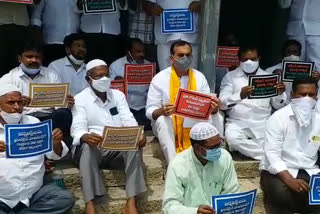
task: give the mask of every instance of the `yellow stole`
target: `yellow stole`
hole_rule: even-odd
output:
[[[177,115],[172,115],[174,131],[175,135],[175,140],[176,152],[179,153],[183,151],[191,146],[191,144],[189,136],[190,130],[192,128],[183,128],[183,117],[175,116]],[[170,103],[174,105],[177,94],[180,87],[180,81],[173,66],[171,67],[170,86]],[[196,91],[197,89],[196,81],[194,73],[192,69],[189,69],[188,73],[189,79],[188,86],[188,90],[192,90]]]

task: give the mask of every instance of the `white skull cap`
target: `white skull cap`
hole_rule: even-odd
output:
[[[0,96],[2,96],[8,93],[16,91],[21,93],[21,90],[14,85],[13,84],[5,83],[4,84],[0,83],[1,87],[0,88]]]
[[[191,128],[190,134],[190,138],[194,140],[205,140],[215,136],[219,134],[218,130],[211,124],[207,122],[202,122],[198,123]]]
[[[102,60],[98,59],[94,59],[94,60],[89,61],[86,66],[86,70],[87,72],[92,69],[99,66],[107,66],[106,62]]]

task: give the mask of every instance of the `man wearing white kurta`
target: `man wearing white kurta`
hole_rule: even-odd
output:
[[[265,121],[271,116],[272,107],[278,109],[284,106],[286,100],[285,87],[283,83],[279,82],[277,86],[280,95],[272,98],[258,99],[247,99],[253,89],[252,87],[248,86],[248,75],[267,75],[268,73],[259,68],[259,56],[257,48],[240,48],[239,52],[240,66],[236,70],[228,72],[224,77],[221,84],[220,94],[220,98],[222,102],[221,110],[226,110],[227,116],[225,130],[225,135],[230,151],[238,151],[244,155],[259,160],[261,160],[263,153],[263,141],[265,125]]]
[[[184,40],[192,44],[193,52],[193,61],[191,67],[196,68],[198,67],[199,38],[199,30],[200,22],[198,13],[200,9],[200,0],[147,0],[147,6],[146,13],[155,16],[155,23],[154,28],[155,40],[157,47],[157,57],[160,70],[162,70],[170,66],[170,58],[168,57],[170,52],[170,47],[173,42],[177,40]],[[181,33],[163,34],[161,30],[161,15],[164,9],[188,9],[192,12],[194,12],[194,21],[195,33]]]
[[[267,121],[266,126],[264,146],[264,154],[260,165],[261,173],[261,186],[264,192],[265,209],[267,214],[316,213],[320,213],[320,206],[310,206],[308,202],[309,182],[311,175],[318,174],[320,170],[317,164],[320,138],[319,125],[319,105],[314,113],[317,94],[317,83],[308,77],[307,79],[298,79],[294,81],[291,97],[291,103],[273,114]]]
[[[302,44],[302,60],[310,61],[315,62],[316,66],[316,70],[320,70],[320,12],[319,14],[320,6],[320,1],[316,0],[278,0],[281,7],[284,8],[290,8],[290,13],[287,30],[287,34],[290,39],[294,39],[298,41]]]
[[[199,71],[190,68],[192,57],[192,50],[190,44],[184,41],[178,41],[172,44],[171,60],[172,66],[162,71],[155,76],[152,81],[149,89],[147,101],[146,112],[147,117],[152,121],[152,125],[153,133],[157,136],[166,159],[169,162],[175,158],[177,152],[180,152],[188,148],[191,144],[187,142],[187,139],[180,137],[177,131],[180,127],[176,126],[178,120],[183,120],[183,129],[191,128],[197,121],[184,118],[173,115],[174,109],[174,103],[177,93],[174,89],[182,88],[197,91],[203,93],[210,93],[210,89],[204,75]],[[212,113],[218,113],[213,115],[211,119],[215,122],[215,126],[223,133],[223,118],[218,112],[219,106],[219,102],[216,98],[212,100],[213,109]]]
[[[74,198],[71,192],[62,189],[53,183],[49,184],[43,184],[43,179],[45,171],[44,161],[45,156],[52,159],[57,160],[65,156],[69,150],[62,140],[63,135],[60,129],[54,129],[52,133],[52,143],[53,151],[46,154],[24,158],[7,158],[5,153],[6,149],[5,134],[5,130],[4,126],[7,124],[32,124],[40,122],[37,118],[23,114],[23,102],[21,90],[11,84],[2,84],[0,90],[0,178],[0,214],[15,213],[23,213],[27,214],[38,213],[46,213],[50,214],[65,213],[69,213],[74,203]]]

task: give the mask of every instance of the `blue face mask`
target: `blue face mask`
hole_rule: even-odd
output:
[[[219,148],[210,149],[206,149],[206,154],[205,158],[203,155],[203,158],[209,161],[215,161],[219,160],[219,159],[221,155],[221,147],[217,147]]]
[[[25,73],[30,75],[34,75],[39,73],[41,69],[41,65],[40,67],[35,69],[26,67],[22,62],[20,65],[20,67],[23,71]]]

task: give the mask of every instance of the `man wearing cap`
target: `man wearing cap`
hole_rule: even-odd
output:
[[[220,195],[224,194],[235,193],[239,191],[239,185],[236,173],[231,156],[227,151],[221,148],[222,141],[216,128],[208,122],[202,122],[193,126],[190,132],[191,147],[180,154],[169,164],[166,181],[162,207],[163,214],[177,214],[175,213],[192,214],[199,213],[214,214],[214,210],[212,209],[210,200],[212,196]]]
[[[57,160],[65,156],[68,152],[68,148],[62,140],[63,136],[61,130],[57,129],[53,129],[53,151],[44,155],[40,155],[21,159],[12,159],[6,158],[5,150],[6,151],[5,133],[4,124],[31,124],[39,122],[37,118],[23,114],[23,102],[21,90],[13,85],[2,84],[0,90],[0,214],[13,213],[23,213],[27,214],[36,213],[46,213],[50,214],[63,213],[68,213],[71,209],[74,203],[74,198],[71,192],[62,189],[53,183],[43,185],[43,179],[45,171],[44,160],[45,156],[49,158]]]
[[[174,42],[171,46],[171,60],[172,66],[158,73],[152,80],[148,93],[146,109],[146,115],[152,122],[152,127],[154,135],[159,139],[159,142],[165,157],[168,162],[172,161],[176,154],[186,149],[191,145],[189,137],[190,128],[198,121],[173,115],[174,111],[174,105],[179,88],[197,91],[202,93],[209,94],[210,90],[209,86],[205,77],[202,73],[192,68],[191,69],[192,53],[191,43],[181,40]],[[219,113],[219,100],[213,97],[211,104],[213,108],[212,109],[210,121],[215,124],[222,135],[223,131],[223,118]]]
[[[137,214],[136,199],[137,195],[146,191],[145,183],[142,166],[142,152],[140,148],[146,145],[146,139],[143,134],[139,140],[139,147],[138,151],[122,152],[103,150],[97,147],[102,140],[102,134],[105,126],[119,127],[134,126],[138,125],[129,108],[124,94],[117,90],[110,89],[110,84],[109,71],[107,65],[104,61],[96,59],[89,62],[86,67],[87,73],[86,80],[90,86],[75,96],[75,105],[72,111],[73,117],[73,121],[71,129],[71,134],[73,137],[73,145],[75,149],[74,159],[79,165],[84,198],[86,205],[86,214],[96,213],[93,200],[97,198],[105,195],[105,189],[103,179],[101,175],[100,168],[109,168],[124,169],[126,177],[126,186],[127,202],[123,212],[126,214]]]

